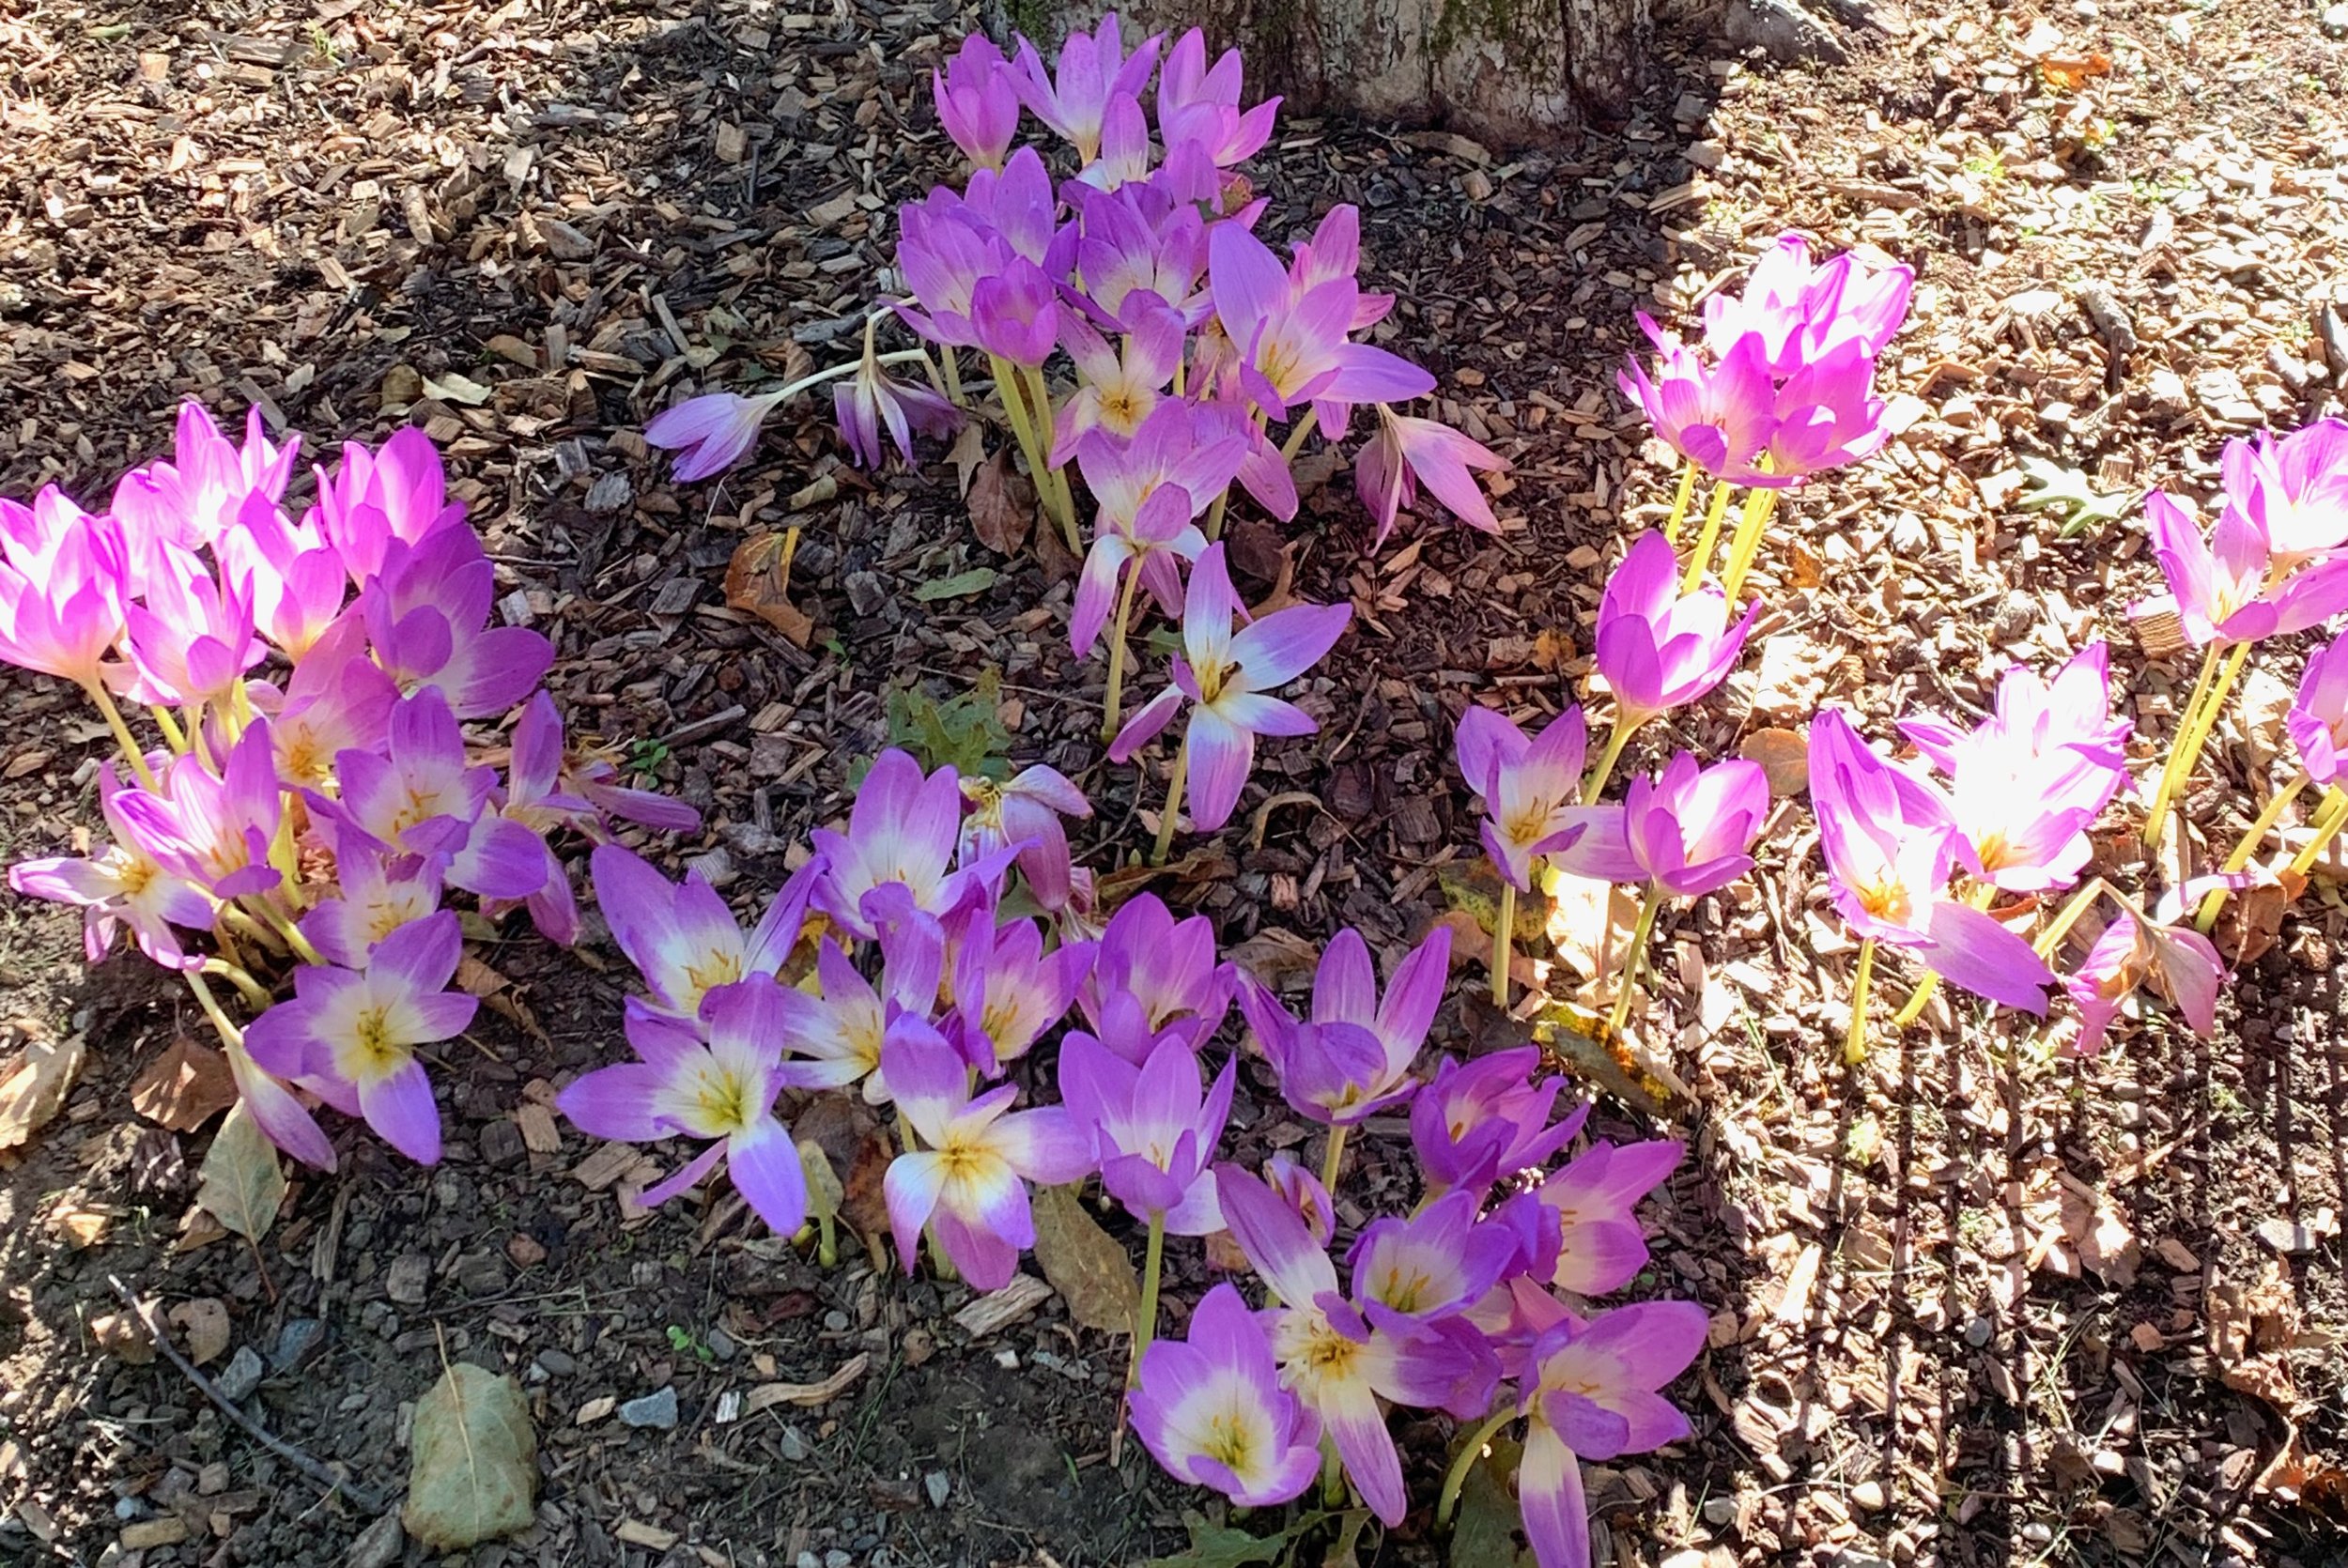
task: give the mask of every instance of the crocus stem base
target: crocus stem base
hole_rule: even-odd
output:
[[[1517,1415],[1514,1407],[1505,1405],[1480,1423],[1462,1444],[1447,1470],[1439,1494],[1436,1520],[1438,1530],[1449,1528],[1467,1476],[1493,1437]]]
[[[1168,781],[1166,801],[1151,860],[1151,865],[1163,865],[1167,857],[1179,818],[1188,768],[1188,746],[1186,734],[1178,748]]]
[[[2304,770],[2267,802],[2221,868],[2223,874],[2238,874],[2248,866],[2284,810],[2312,780]],[[2225,888],[2213,889],[2202,900],[2196,916],[2196,930],[2206,935],[2213,928],[2225,899]]]
[[[1222,530],[1229,494],[1228,486],[1212,503],[1203,523],[1203,531],[1207,541],[1213,542],[1219,540]]]
[[[185,755],[189,749],[189,743],[169,708],[159,704],[150,706],[148,711],[164,737],[168,748],[176,755]]]
[[[1663,529],[1665,540],[1676,545],[1678,531],[1691,503],[1699,471],[1698,467],[1692,460],[1683,458],[1673,508]]]
[[[1756,488],[1748,495],[1731,545],[1727,568],[1722,582],[1724,594],[1732,605],[1736,603],[1738,593],[1757,554],[1761,538],[1777,503],[1778,491],[1771,488]]]
[[[1284,463],[1292,463],[1309,435],[1317,426],[1317,419],[1309,415],[1301,420],[1283,443],[1281,453]]]
[[[2063,939],[2105,888],[2102,879],[2093,879],[2078,889],[2065,904],[2053,920],[2033,941],[2033,949],[2042,960],[2051,960]]]
[[[151,792],[156,789],[156,780],[148,766],[144,751],[130,730],[118,707],[101,681],[93,679],[85,688],[100,712],[119,748],[142,787]]]
[[[1348,1127],[1342,1124],[1332,1124],[1324,1152],[1321,1174],[1321,1186],[1334,1192],[1349,1131]]]
[[[2145,825],[2143,841],[2147,851],[2157,849],[2166,829],[2170,807],[2186,784],[2224,699],[2250,648],[2248,641],[2235,643],[2220,667],[2221,645],[2213,641],[2206,650],[2201,670],[2186,707],[2174,746],[2164,768]]]
[[[1128,633],[1135,596],[1141,574],[1141,562],[1137,560],[1129,562],[1111,625],[1104,703],[1104,715],[1102,736],[1104,745],[1113,742],[1119,730],[1121,714],[1121,691],[1127,650]]]
[[[1147,1239],[1139,1301],[1137,1305],[1127,1386],[1138,1387],[1142,1359],[1154,1338],[1166,1228],[1165,1212],[1155,1212],[1151,1217]]]
[[[1662,899],[1661,889],[1651,881],[1646,887],[1619,973],[1616,993],[1608,1021],[1610,1034],[1619,1038],[1627,1022],[1638,978],[1640,965],[1650,939],[1655,919]]]
[[[1064,469],[1043,468],[1038,470],[1039,488],[1046,493],[1071,552],[1081,557],[1083,550],[1072,490]],[[1040,368],[1023,367],[1031,400],[1029,411],[1039,449],[1048,460],[1055,421],[1049,391]]]
[[[1735,486],[1726,480],[1720,480],[1715,483],[1704,522],[1689,557],[1689,565],[1681,592],[1692,592],[1701,582],[1716,548],[1727,508]]]
[[[1596,804],[1640,721],[1633,719],[1618,708],[1614,725],[1595,770],[1582,792],[1582,799],[1584,805]]]
[[[1877,943],[1873,937],[1862,940],[1853,981],[1851,1020],[1846,1035],[1844,1053],[1846,1064],[1855,1066],[1864,1061],[1866,1053],[1867,1031],[1867,1010]]]
[[[1516,906],[1517,887],[1504,881],[1494,927],[1491,978],[1494,1005],[1505,1011],[1508,1005],[1509,980]]]
[[[200,974],[191,971],[182,971],[200,1007],[226,1047],[240,1048],[242,1044],[242,1031],[229,1019]]]
[[[2313,838],[2294,860],[2290,869],[2296,874],[2305,876],[2331,841],[2348,822],[2348,792],[2336,785],[2327,792],[2317,820]]]
[[[233,985],[246,1003],[256,1014],[269,1008],[275,999],[253,976],[239,965],[218,959],[205,961],[200,972],[208,976],[217,975]]]

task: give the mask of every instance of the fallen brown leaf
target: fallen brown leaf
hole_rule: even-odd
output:
[[[734,609],[760,617],[797,648],[806,649],[813,635],[813,622],[791,603],[788,594],[792,561],[800,531],[795,527],[779,535],[771,532],[751,536],[736,547],[729,562],[724,583],[726,604]]]
[[[140,1115],[173,1131],[192,1132],[237,1100],[237,1091],[224,1054],[182,1033],[133,1082],[130,1091],[131,1106]]]
[[[1094,1220],[1073,1187],[1043,1187],[1034,1193],[1034,1254],[1047,1280],[1067,1302],[1071,1317],[1081,1325],[1107,1333],[1132,1330],[1141,1293],[1135,1268],[1122,1247]]]
[[[1026,542],[1033,525],[1036,507],[1034,488],[1024,477],[1012,474],[1007,451],[998,451],[980,465],[967,489],[966,498],[974,530],[982,546],[1007,556],[1015,555]]]
[[[167,1319],[178,1328],[191,1362],[205,1365],[226,1351],[231,1338],[230,1315],[224,1302],[216,1298],[198,1298],[177,1304],[166,1313]]]
[[[870,1365],[870,1354],[860,1352],[845,1362],[829,1376],[814,1383],[773,1382],[753,1389],[745,1395],[741,1412],[746,1417],[783,1404],[811,1407],[826,1405],[863,1376]]]
[[[0,1149],[21,1145],[61,1109],[84,1062],[85,1044],[78,1035],[61,1043],[32,1039],[0,1074]]]

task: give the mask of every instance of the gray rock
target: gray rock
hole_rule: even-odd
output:
[[[577,1372],[577,1362],[571,1355],[558,1348],[549,1346],[539,1351],[535,1358],[536,1362],[552,1376],[566,1376]]]
[[[950,1483],[948,1474],[941,1470],[934,1470],[927,1473],[924,1479],[925,1489],[932,1507],[943,1509],[950,1496]]]
[[[255,1391],[268,1369],[260,1355],[249,1345],[240,1345],[227,1365],[214,1380],[222,1394],[232,1402],[241,1402]]]
[[[346,1557],[344,1568],[388,1568],[399,1559],[406,1545],[403,1525],[395,1510],[379,1517],[354,1540]]]
[[[394,1260],[386,1272],[385,1293],[393,1303],[409,1306],[422,1305],[426,1299],[431,1268],[430,1260],[419,1253],[407,1253]]]
[[[669,1431],[676,1426],[679,1415],[678,1396],[673,1385],[620,1405],[618,1415],[623,1423],[631,1427]]]
[[[272,1371],[281,1374],[296,1371],[310,1360],[323,1345],[327,1335],[326,1326],[318,1318],[292,1318],[284,1325],[270,1359]]]

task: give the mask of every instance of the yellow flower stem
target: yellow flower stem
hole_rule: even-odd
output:
[[[2055,918],[2033,941],[2033,949],[2042,961],[2051,959],[2063,939],[2098,897],[2106,890],[2106,885],[2100,878],[2092,880],[2074,894]]]
[[[239,965],[218,959],[210,959],[202,963],[201,974],[217,975],[229,981],[256,1014],[273,1006],[274,997],[257,980]]]
[[[1844,1055],[1846,1064],[1856,1066],[1865,1060],[1867,1034],[1866,1014],[1877,945],[1876,939],[1870,937],[1862,941],[1853,982],[1851,1020],[1846,1036]]]
[[[2187,738],[2198,723],[2199,715],[2215,679],[2223,645],[2213,640],[2206,648],[2197,681],[2181,714],[2179,728],[2171,749],[2165,761],[2143,831],[2143,842],[2147,850],[2156,849],[2165,831],[2168,808],[2181,783],[2180,761],[2186,754]]]
[[[1188,768],[1188,738],[1187,731],[1178,748],[1168,781],[1165,806],[1151,861],[1151,865],[1164,865],[1169,852],[1182,802]]]
[[[1046,467],[1038,469],[1039,487],[1049,487],[1051,502],[1071,552],[1081,556],[1083,549],[1073,494],[1065,469]],[[1030,413],[1035,423],[1039,453],[1048,461],[1054,425],[1053,407],[1048,389],[1040,368],[1025,367],[1024,371],[1032,399]]]
[[[237,903],[222,903],[215,911],[215,938],[224,939],[228,930],[232,929],[255,941],[269,950],[281,953],[290,951],[283,940],[269,927],[264,925]]]
[[[1692,591],[1702,580],[1717,545],[1727,508],[1735,486],[1727,480],[1717,480],[1713,488],[1706,517],[1691,553],[1682,587],[1682,592]]]
[[[2348,822],[2348,792],[2336,786],[2327,792],[2316,823],[2314,835],[2309,843],[2292,862],[2291,869],[2295,874],[2306,875],[2329,843]]]
[[[1699,470],[1697,465],[1691,459],[1683,459],[1673,508],[1663,529],[1665,540],[1676,545],[1678,531],[1691,500]]]
[[[1052,499],[1044,463],[1044,453],[1039,445],[1017,370],[999,356],[989,355],[989,359],[996,391],[1016,440],[1034,478],[1040,500],[1049,512]]]
[[[1325,1145],[1321,1173],[1321,1181],[1323,1188],[1334,1193],[1350,1129],[1345,1124],[1333,1124]]]
[[[2242,838],[2221,868],[2223,874],[2239,873],[2248,865],[2281,814],[2312,780],[2303,769],[2293,780],[2272,797],[2246,831]],[[2213,928],[2225,899],[2226,888],[2211,889],[2201,904],[2196,918],[2196,930],[2206,935]]]
[[[1308,412],[1298,423],[1284,442],[1281,453],[1284,463],[1292,463],[1309,435],[1317,426],[1317,419]]]
[[[266,897],[256,895],[251,899],[249,907],[271,929],[275,930],[294,956],[301,962],[316,965],[325,964],[327,961],[286,916],[267,900]]]
[[[941,346],[940,361],[946,395],[958,406],[963,405],[964,397],[958,367],[958,353],[952,346]]]
[[[1767,525],[1776,507],[1779,492],[1773,488],[1756,487],[1748,495],[1730,549],[1729,562],[1722,587],[1727,599],[1734,605],[1757,553]]]
[[[1212,504],[1203,523],[1203,534],[1211,542],[1219,540],[1229,496],[1228,486],[1217,496]]]
[[[1508,1006],[1509,979],[1517,893],[1516,885],[1504,880],[1493,934],[1491,979],[1494,1005],[1505,1011]]]
[[[117,705],[100,679],[94,678],[83,688],[100,710],[120,750],[141,786],[151,792],[157,788],[156,780],[147,763],[144,751],[129,729]]]
[[[1638,916],[1619,972],[1616,993],[1608,1022],[1610,1034],[1618,1038],[1625,1028],[1637,982],[1640,965],[1650,939],[1654,922],[1663,896],[1659,884],[1650,880],[1643,898]]]
[[[1438,1530],[1449,1527],[1467,1476],[1494,1436],[1517,1415],[1513,1404],[1505,1404],[1469,1435],[1446,1472],[1439,1496],[1436,1521]]]
[[[1104,715],[1102,736],[1104,745],[1113,741],[1119,730],[1121,714],[1121,693],[1131,615],[1143,563],[1137,557],[1126,562],[1125,576],[1110,629],[1110,640],[1104,704]]]
[[[1127,1387],[1138,1387],[1143,1356],[1153,1340],[1158,1313],[1158,1301],[1166,1216],[1160,1210],[1151,1215],[1146,1247],[1143,1274],[1133,1338],[1133,1346]]]
[[[1914,1022],[1939,987],[1940,978],[1937,973],[1927,971],[1893,1019],[1894,1028],[1904,1028]],[[1968,900],[1973,908],[1985,911],[1995,896],[1995,884],[1983,884],[1972,890]]]
[[[193,992],[200,1007],[226,1046],[239,1049],[242,1044],[242,1031],[228,1018],[201,975],[192,971],[181,971]]]
[[[190,743],[168,707],[161,705],[151,705],[148,711],[163,736],[169,749],[177,755],[186,755]]]
[[[1638,726],[1636,722],[1627,722],[1618,703],[1614,722],[1595,771],[1583,790],[1582,798],[1584,805],[1597,803],[1617,761]]]

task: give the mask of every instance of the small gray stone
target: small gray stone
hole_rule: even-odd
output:
[[[575,1373],[577,1369],[576,1360],[571,1355],[558,1348],[549,1346],[539,1351],[535,1358],[537,1363],[552,1376],[566,1376]]]
[[[795,1425],[785,1425],[778,1440],[778,1446],[786,1461],[796,1462],[804,1460],[811,1451],[804,1436]]]
[[[258,1353],[249,1345],[240,1345],[227,1365],[214,1380],[221,1393],[232,1403],[240,1402],[252,1394],[258,1386],[268,1368]]]
[[[2005,594],[1993,613],[1990,629],[1991,642],[2001,644],[2018,640],[2030,633],[2042,612],[2039,601],[2033,596],[2018,589]]]
[[[527,1150],[518,1126],[510,1120],[501,1118],[483,1125],[479,1140],[480,1155],[486,1162],[495,1168],[519,1164],[526,1156]]]
[[[738,1345],[720,1326],[711,1325],[704,1336],[704,1342],[713,1358],[720,1364],[730,1362],[738,1355]]]
[[[1986,1316],[1976,1314],[1968,1321],[1963,1330],[1963,1336],[1968,1345],[1977,1349],[1984,1347],[1988,1344],[1994,1332],[1994,1327]]]
[[[617,1412],[623,1423],[630,1427],[664,1430],[673,1429],[679,1421],[678,1396],[672,1385],[623,1404]]]
[[[868,571],[848,573],[842,585],[850,599],[852,607],[859,616],[873,616],[888,602],[889,596],[887,585],[877,574]]]
[[[284,1325],[270,1357],[270,1368],[279,1375],[295,1371],[311,1360],[323,1345],[327,1333],[326,1326],[318,1318],[292,1318]]]
[[[632,499],[632,485],[627,475],[619,471],[601,474],[592,484],[585,499],[586,509],[594,513],[616,512],[626,506]]]
[[[935,1470],[926,1473],[924,1484],[932,1507],[943,1509],[950,1494],[950,1483],[948,1474],[942,1470]]]
[[[418,1306],[425,1302],[430,1274],[430,1260],[419,1253],[407,1253],[394,1260],[386,1273],[385,1291],[390,1300],[400,1305]]]
[[[2279,1253],[2294,1253],[2311,1252],[2319,1245],[2320,1237],[2309,1227],[2278,1217],[2261,1222],[2253,1233],[2263,1242]]]
[[[1701,1511],[1706,1523],[1716,1528],[1727,1526],[1737,1517],[1738,1505],[1734,1498],[1717,1497],[1706,1500]]]
[[[405,1546],[404,1530],[398,1514],[395,1510],[379,1517],[354,1540],[345,1559],[345,1568],[388,1568],[400,1558]]]

